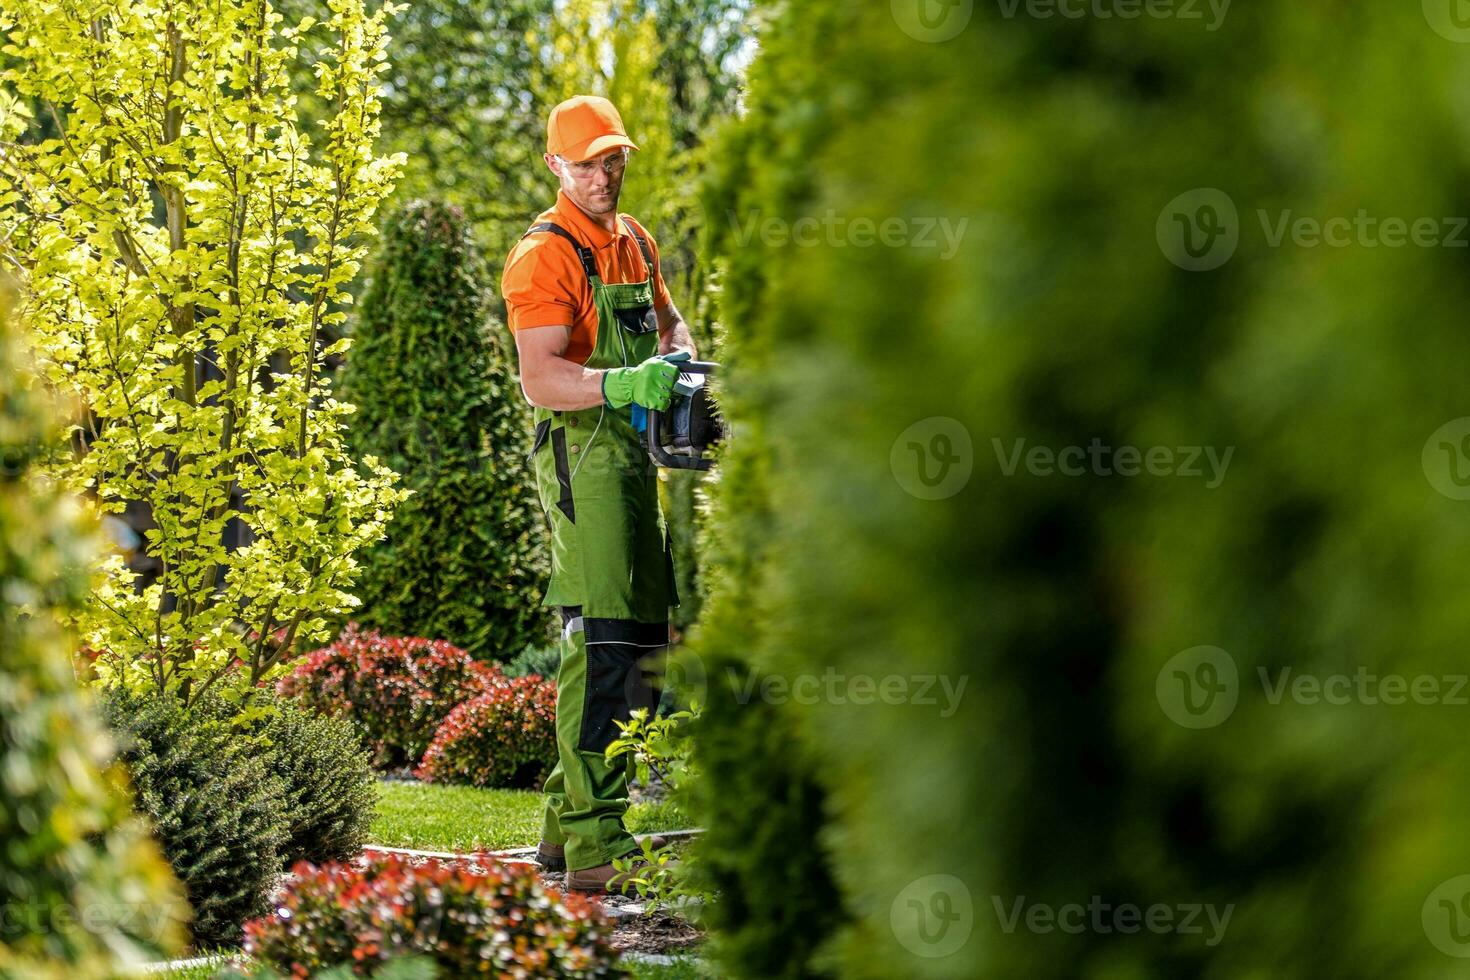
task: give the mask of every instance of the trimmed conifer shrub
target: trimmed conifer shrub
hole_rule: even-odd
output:
[[[239,945],[243,921],[267,910],[269,892],[283,869],[282,854],[290,839],[286,782],[272,772],[269,753],[260,752],[252,739],[231,730],[227,722],[183,708],[172,696],[141,695],[114,688],[106,691],[101,701],[137,793],[137,806],[153,820],[154,832],[177,877],[183,883],[194,914],[192,929],[195,947]]]
[[[352,720],[320,713],[266,688],[252,692],[248,722],[233,721],[233,730],[255,743],[252,752],[266,760],[268,770],[283,782],[285,797],[283,812],[289,835],[279,854],[282,868],[303,860],[318,863],[355,857],[364,845],[377,801],[376,780],[369,751],[362,745],[361,732]],[[220,698],[205,697],[195,712],[226,723],[239,718],[241,709]]]
[[[340,387],[358,408],[348,434],[355,453],[375,456],[399,474],[415,495],[397,509],[384,540],[364,556],[356,593],[363,603],[353,618],[390,633],[442,638],[483,659],[508,660],[545,635],[547,617],[539,605],[547,567],[543,522],[526,456],[530,446],[530,415],[516,379],[509,332],[487,312],[492,293],[483,259],[459,208],[423,201],[407,205],[388,220],[358,317]]]

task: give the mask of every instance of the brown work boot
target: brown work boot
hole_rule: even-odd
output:
[[[544,870],[550,872],[566,871],[565,852],[564,846],[552,844],[543,840],[539,843],[536,856],[536,862]],[[651,850],[656,851],[668,846],[669,839],[660,835],[656,834],[637,839],[641,842],[647,841]]]
[[[536,857],[537,864],[543,869],[549,872],[558,872],[566,870],[564,845],[552,844],[542,840],[538,846]]]
[[[634,875],[648,868],[650,864],[646,859],[633,856],[638,852],[634,852],[626,857],[631,859],[628,872],[619,872],[613,863],[606,864],[591,868],[572,871],[567,874],[566,889],[585,892],[624,894],[624,886],[628,886],[628,894],[640,894],[637,886],[628,884]]]

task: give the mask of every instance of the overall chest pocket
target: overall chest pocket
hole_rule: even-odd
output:
[[[631,335],[640,336],[657,331],[657,315],[652,305],[622,309],[615,309],[614,313],[622,328]]]

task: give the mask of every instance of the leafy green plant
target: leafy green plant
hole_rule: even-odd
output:
[[[328,618],[352,607],[353,553],[380,537],[394,507],[407,496],[386,466],[348,458],[341,433],[353,408],[323,390],[324,364],[350,341],[321,342],[344,322],[345,287],[359,269],[378,203],[393,183],[402,158],[373,155],[390,2],[368,14],[364,0],[332,0],[330,17],[283,26],[271,3],[243,0],[207,4],[120,0],[102,6],[4,1],[0,17],[8,63],[0,112],[0,235],[5,260],[25,272],[24,309],[33,322],[47,379],[87,404],[76,438],[83,452],[54,456],[49,467],[70,489],[92,492],[106,513],[140,501],[152,515],[144,550],[163,570],[155,581],[139,581],[114,555],[73,620],[105,684],[172,692],[189,702],[218,686],[232,697],[278,672],[284,652],[328,635]],[[317,92],[334,110],[313,133],[299,127],[287,67],[300,47],[317,52]],[[225,531],[234,521],[245,542],[230,548]],[[284,626],[283,642],[265,645]]]
[[[610,760],[629,756],[646,784],[650,772],[657,774],[677,801],[699,777],[693,757],[694,744],[690,732],[701,711],[697,707],[674,712],[666,716],[650,718],[647,709],[634,709],[627,723],[617,722],[621,734],[604,750]],[[697,921],[707,903],[713,900],[713,894],[690,863],[675,860],[669,847],[655,852],[646,838],[641,843],[641,851],[613,861],[615,868],[627,875],[622,888],[624,893],[636,891],[643,896],[650,910],[673,906],[692,921]]]
[[[144,821],[132,815],[126,776],[112,761],[113,747],[88,693],[77,684],[70,662],[76,639],[58,625],[59,611],[80,604],[86,596],[85,568],[100,544],[94,517],[85,516],[78,502],[38,476],[38,462],[60,439],[61,407],[40,386],[23,334],[10,317],[12,294],[0,281],[0,841],[0,910],[0,976],[48,980],[100,975],[113,965],[167,956],[180,948],[188,909]]]
[[[632,711],[628,722],[615,721],[620,733],[606,748],[605,754],[609,761],[629,754],[640,776],[646,782],[652,771],[676,794],[685,790],[698,775],[691,732],[700,715],[701,707],[694,706],[662,716],[650,717],[647,708],[637,708]]]
[[[647,911],[672,909],[690,922],[700,922],[706,904],[715,898],[711,892],[697,884],[689,864],[677,859],[669,846],[655,851],[649,841],[645,839],[640,842],[640,851],[613,860],[612,865],[622,876],[619,891],[623,894],[635,894],[640,896]]]
[[[548,568],[540,510],[526,457],[531,431],[529,410],[517,381],[507,330],[490,316],[491,278],[465,217],[457,207],[415,200],[389,217],[362,301],[340,387],[342,397],[358,406],[347,433],[353,451],[376,457],[403,477],[415,496],[399,507],[384,540],[364,553],[357,591],[362,603],[352,616],[363,624],[392,634],[436,637],[453,643],[479,660],[498,659],[543,636],[547,617],[539,602]]]
[[[241,922],[267,908],[267,898],[283,867],[281,856],[290,839],[286,783],[271,771],[270,755],[215,716],[183,707],[170,695],[143,695],[120,688],[105,690],[102,700],[105,716],[120,745],[120,756],[135,787],[138,808],[150,818],[157,838],[194,911],[192,930],[195,945],[233,945],[239,941]]]

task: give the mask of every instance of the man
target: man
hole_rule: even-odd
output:
[[[509,325],[515,336],[524,395],[534,407],[533,463],[540,500],[551,529],[552,575],[543,605],[559,607],[562,627],[556,730],[560,760],[544,786],[547,797],[538,862],[550,869],[567,868],[569,889],[599,891],[623,884],[612,862],[640,849],[621,821],[627,806],[628,765],[609,765],[603,753],[634,705],[648,707],[652,700],[639,661],[668,645],[668,607],[677,603],[668,537],[657,494],[657,475],[644,450],[637,425],[645,410],[666,408],[679,361],[693,358],[696,349],[660,275],[657,244],[642,226],[616,208],[632,144],[616,109],[606,99],[580,95],[556,106],[548,121],[545,163],[561,184],[556,202],[512,249],[501,281]]]

